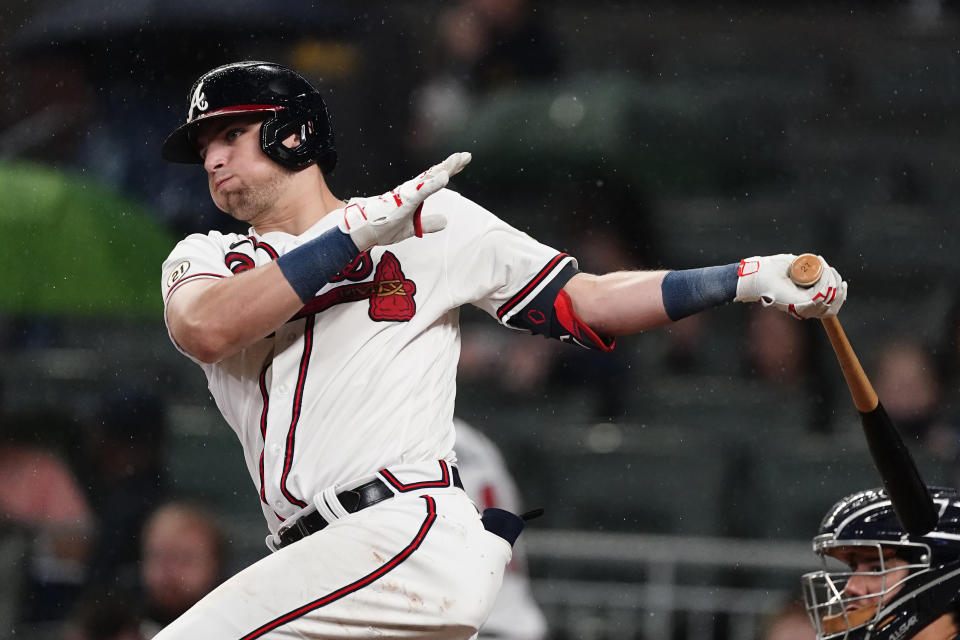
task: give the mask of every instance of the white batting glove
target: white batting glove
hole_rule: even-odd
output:
[[[847,284],[836,270],[828,264],[822,257],[818,256],[823,268],[821,277],[813,286],[803,287],[794,283],[789,276],[791,265],[797,256],[790,254],[779,254],[770,256],[760,256],[742,259],[738,268],[738,278],[735,302],[760,302],[764,306],[772,306],[797,318],[817,318],[837,315],[847,296]]]
[[[442,230],[446,225],[446,217],[439,213],[421,216],[422,207],[425,199],[446,185],[450,177],[461,171],[471,160],[471,153],[459,152],[451,155],[444,161],[387,193],[374,197],[351,199],[343,211],[342,219],[338,223],[340,230],[350,235],[360,251],[365,251],[374,246],[393,244],[413,236],[420,237],[424,234]]]

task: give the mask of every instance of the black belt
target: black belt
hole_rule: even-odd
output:
[[[350,490],[346,490],[337,494],[337,498],[345,510],[349,513],[354,513],[395,496],[394,493],[383,480],[377,478],[371,481]],[[291,524],[280,529],[278,536],[280,541],[277,547],[281,548],[323,529],[330,524],[314,507],[311,511],[300,517]],[[457,468],[451,465],[453,486],[463,489]]]

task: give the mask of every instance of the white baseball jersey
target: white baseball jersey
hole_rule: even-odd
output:
[[[270,336],[215,364],[200,364],[207,377],[210,391],[224,417],[241,441],[246,463],[272,533],[326,488],[368,475],[386,467],[440,460],[455,462],[453,420],[456,372],[460,345],[458,307],[470,302],[505,324],[574,260],[531,238],[452,190],[442,190],[425,201],[425,214],[432,208],[443,212],[449,221],[445,230],[365,252],[307,302],[301,312]],[[223,278],[269,262],[335,226],[335,216],[327,216],[299,237],[280,232],[237,234],[194,234],[181,241],[163,264],[162,289],[165,304],[180,286],[200,278]]]

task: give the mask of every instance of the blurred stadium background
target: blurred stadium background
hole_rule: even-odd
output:
[[[173,495],[202,500],[226,523],[236,568],[263,556],[265,527],[237,445],[206,393],[202,372],[171,347],[162,321],[158,279],[161,260],[183,234],[232,224],[211,207],[199,169],[164,165],[158,144],[182,116],[188,86],[204,70],[235,59],[268,59],[298,67],[325,93],[336,130],[341,161],[330,182],[340,196],[378,192],[454,150],[472,150],[475,160],[453,186],[531,234],[579,257],[583,270],[714,265],[769,252],[819,251],[850,280],[843,325],[931,483],[958,483],[958,266],[960,16],[957,4],[932,0],[856,2],[528,2],[528,20],[484,32],[473,29],[485,10],[509,12],[510,2],[314,2],[98,0],[35,1],[0,7],[0,229],[5,240],[0,257],[0,446],[43,447],[65,462],[93,511],[89,557],[103,564],[58,573],[66,591],[44,594],[64,607],[97,573],[135,562],[137,525],[148,508]],[[466,309],[458,413],[500,444],[529,506],[547,509],[525,534],[535,590],[556,638],[759,639],[769,616],[797,595],[799,574],[815,566],[808,544],[824,511],[842,494],[878,484],[830,347],[817,323],[783,323],[736,304],[662,331],[619,340],[616,356],[605,357],[499,330],[491,319]],[[0,631],[56,629],[34,613],[36,527],[6,514]]]

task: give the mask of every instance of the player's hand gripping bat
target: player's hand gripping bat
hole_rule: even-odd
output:
[[[823,317],[822,322],[838,360],[860,418],[870,452],[892,506],[905,530],[912,535],[923,535],[932,530],[938,522],[938,510],[932,501],[913,459],[895,426],[889,418],[847,338],[837,317]],[[811,286],[818,281],[822,273],[822,263],[816,255],[802,254],[791,264],[790,277],[799,286]]]

